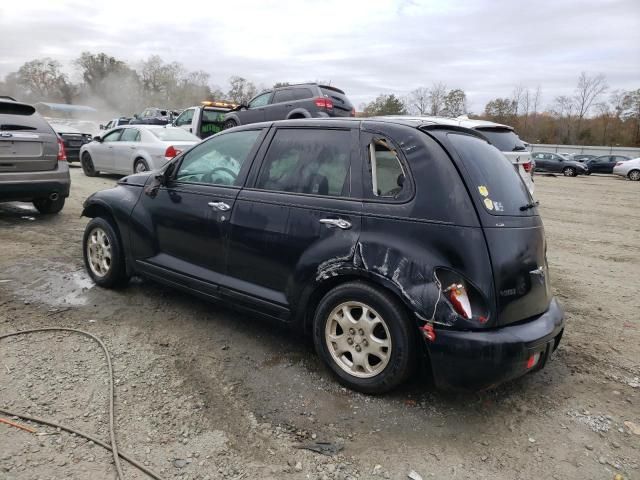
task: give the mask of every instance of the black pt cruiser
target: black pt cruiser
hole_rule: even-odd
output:
[[[122,286],[134,273],[209,299],[220,300],[251,313],[286,322],[311,334],[319,355],[342,383],[361,392],[378,393],[390,390],[405,380],[422,358],[426,358],[437,387],[452,389],[483,389],[542,368],[559,343],[564,329],[564,314],[551,293],[544,230],[535,204],[511,163],[479,133],[469,129],[431,124],[425,120],[371,119],[306,119],[254,124],[226,130],[189,149],[157,171],[124,177],[115,188],[95,193],[85,201],[83,215],[91,218],[84,235],[83,248],[86,267],[96,284],[105,287]]]

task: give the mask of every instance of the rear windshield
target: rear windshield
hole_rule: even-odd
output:
[[[334,105],[334,108],[339,108],[350,111],[353,107],[353,106],[347,97],[343,94],[331,89],[321,87],[320,89],[323,95],[331,99]]]
[[[503,128],[478,128],[477,130],[489,139],[489,140],[495,147],[504,152],[508,152],[525,150],[526,148],[524,144],[520,139],[512,130]]]
[[[39,114],[35,113],[31,115],[12,115],[0,113],[0,131],[34,131],[42,133],[53,133],[51,128],[49,125]]]
[[[200,139],[194,135],[186,131],[181,128],[159,128],[155,129],[148,129],[154,136],[163,141],[199,141]]]
[[[456,151],[461,158],[470,177],[471,182],[469,186],[472,191],[472,195],[479,199],[486,211],[495,215],[526,216],[537,214],[536,209],[528,207],[533,201],[526,186],[518,173],[508,159],[495,148],[482,139],[469,135],[454,133],[449,133],[448,137]]]

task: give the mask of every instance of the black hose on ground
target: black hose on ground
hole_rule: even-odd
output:
[[[78,329],[59,327],[44,327],[42,328],[19,331],[0,335],[0,340],[11,337],[16,336],[41,332],[62,331],[78,333],[88,337],[95,341],[100,345],[104,352],[108,367],[110,384],[109,407],[109,429],[111,446],[93,437],[88,434],[64,425],[48,420],[22,414],[12,412],[0,406],[0,411],[6,415],[14,416],[27,420],[55,427],[81,436],[95,443],[112,452],[117,473],[118,479],[125,480],[120,462],[120,456],[134,466],[151,477],[157,480],[163,480],[160,476],[151,470],[140,464],[128,456],[118,451],[116,441],[114,421],[114,377],[111,358],[105,345],[99,338],[88,332]]]

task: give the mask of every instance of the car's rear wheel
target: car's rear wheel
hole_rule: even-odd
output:
[[[573,177],[577,176],[577,173],[575,168],[571,167],[565,167],[563,170],[563,172],[564,176],[571,177]]]
[[[147,163],[144,159],[140,158],[134,162],[134,173],[141,173],[149,170],[149,167]]]
[[[86,270],[96,284],[105,288],[113,288],[126,284],[129,278],[125,266],[124,255],[118,235],[114,227],[109,220],[101,217],[95,217],[86,226],[83,238],[83,253]]]
[[[628,174],[628,176],[629,180],[634,181],[640,181],[640,170],[631,170]]]
[[[385,392],[392,389],[407,379],[414,367],[415,349],[415,331],[410,324],[405,309],[399,301],[388,293],[361,282],[351,282],[339,286],[328,292],[320,302],[315,314],[313,329],[316,350],[341,383],[354,390],[373,394]]]
[[[84,174],[89,177],[96,177],[99,173],[95,168],[91,157],[88,152],[84,152],[82,156],[81,163],[83,170]]]
[[[227,120],[226,120],[223,125],[223,130],[229,129],[238,126],[238,124],[235,120],[231,119]]]
[[[34,199],[33,203],[35,207],[40,213],[45,214],[55,214],[60,212],[64,206],[65,202],[65,198],[61,196],[57,196],[55,200],[48,198]]]

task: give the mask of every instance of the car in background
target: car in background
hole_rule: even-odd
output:
[[[182,128],[187,131],[194,134],[200,138],[204,139],[221,131],[224,127],[224,115],[230,111],[238,107],[238,105],[230,102],[214,101],[203,101],[201,105],[188,108],[183,111],[176,119],[173,123],[174,126]]]
[[[603,155],[587,161],[586,163],[591,174],[592,173],[597,173],[612,174],[614,168],[618,162],[623,162],[631,159],[630,157],[622,155]]]
[[[465,115],[455,118],[428,116],[423,116],[411,117],[407,116],[399,117],[381,117],[383,118],[412,119],[415,121],[429,121],[437,124],[459,126],[472,129],[479,132],[487,138],[494,146],[500,150],[507,159],[511,162],[532,195],[535,190],[533,178],[534,166],[530,152],[526,143],[522,141],[511,126],[496,123],[488,121],[470,119]]]
[[[94,193],[84,202],[82,216],[91,217],[82,239],[85,268],[95,284],[106,289],[124,285],[134,273],[208,299],[222,301],[242,310],[290,325],[312,336],[318,354],[339,381],[354,390],[373,394],[389,391],[408,379],[422,362],[429,364],[436,387],[478,391],[544,368],[563,337],[564,315],[551,289],[544,229],[537,205],[512,165],[482,134],[474,130],[424,121],[381,119],[300,119],[247,125],[223,131],[178,156],[159,171],[130,175],[113,188]]]
[[[80,160],[80,149],[83,145],[92,141],[93,135],[90,133],[82,133],[77,129],[67,124],[53,123],[49,122],[51,126],[63,141],[65,149],[67,160],[68,163],[77,162]]]
[[[177,110],[162,108],[152,107],[146,109],[140,114],[135,114],[133,118],[130,120],[129,124],[165,125],[172,123],[175,118],[181,113]]]
[[[130,117],[121,117],[110,120],[106,125],[104,125],[100,124],[99,129],[102,130],[109,130],[116,127],[120,126],[127,125],[131,122],[132,118]]]
[[[32,105],[0,98],[0,201],[21,201],[32,202],[41,213],[48,214],[58,213],[63,207],[70,188],[70,175],[63,141]]]
[[[345,92],[335,87],[313,83],[305,83],[285,86],[262,92],[249,101],[248,105],[240,107],[236,110],[229,113],[224,117],[224,129],[231,128],[235,126],[275,120],[311,118],[336,117],[355,117],[355,109]]]
[[[633,181],[640,181],[640,156],[639,158],[629,159],[631,160],[621,161],[617,162],[613,169],[612,174],[623,176]]]
[[[579,175],[589,175],[589,170],[586,164],[571,159],[559,153],[549,152],[535,152],[531,154],[535,162],[535,167],[536,171],[555,173],[561,173],[565,176],[571,177],[575,177]]]
[[[122,174],[138,173],[159,168],[184,150],[198,143],[200,139],[194,135],[179,128],[170,126],[138,125],[129,125],[110,130],[102,136],[95,137],[91,143],[83,145],[80,152],[81,163],[85,176],[97,176],[100,172]]]

